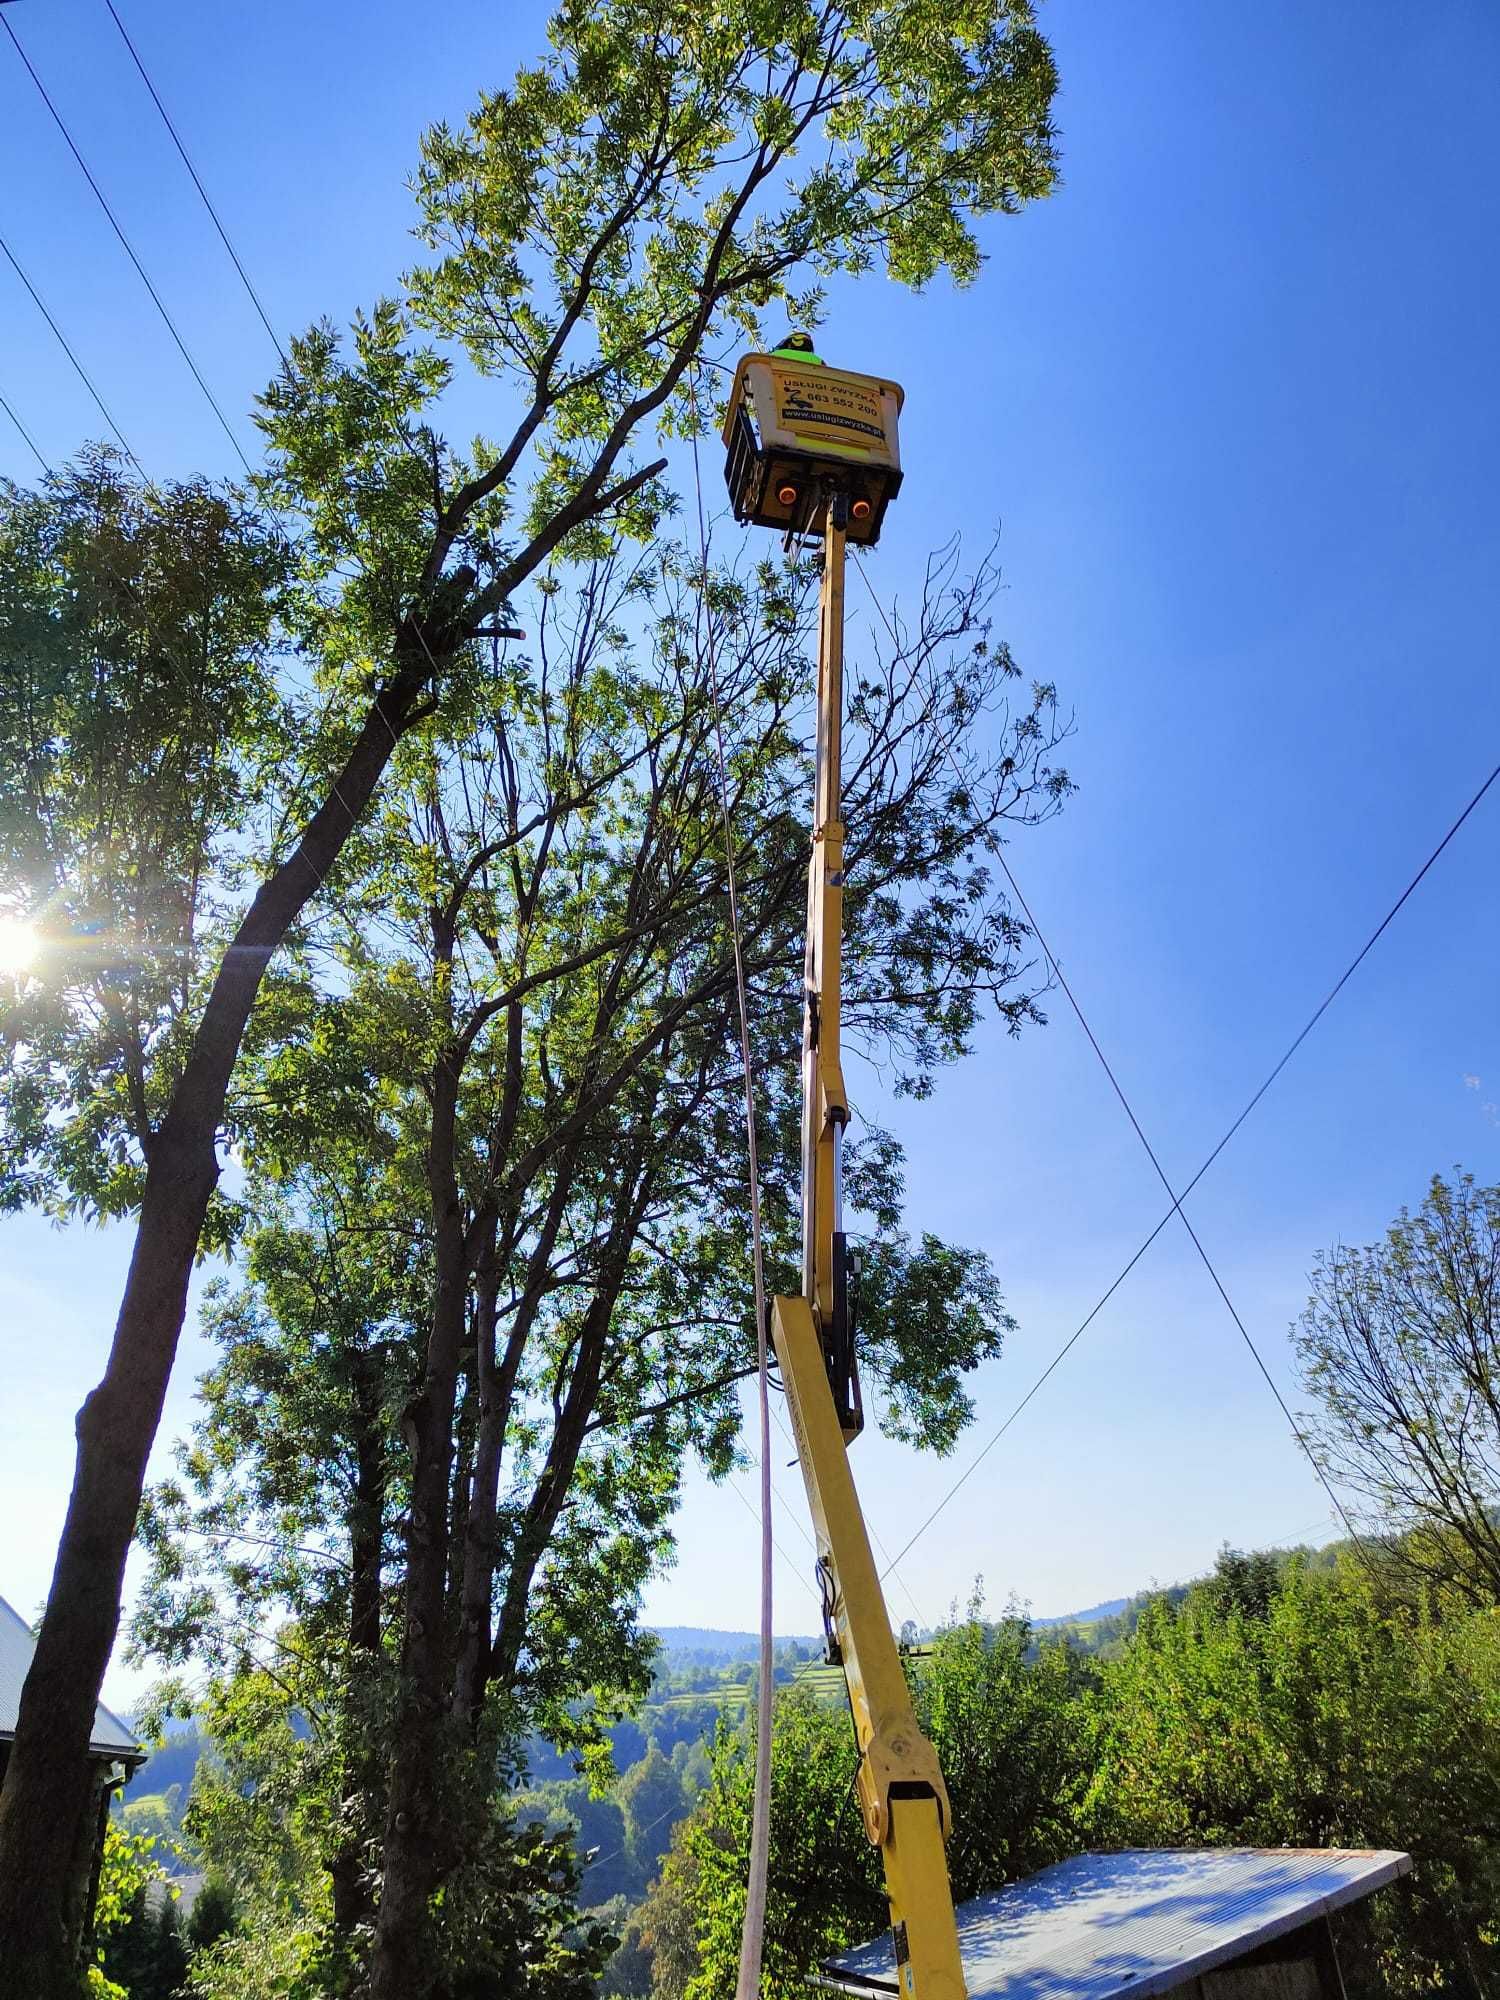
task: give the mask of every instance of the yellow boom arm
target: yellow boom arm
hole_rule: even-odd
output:
[[[839,1012],[844,830],[840,818],[840,742],[847,493],[834,490],[826,501],[820,629],[816,794],[809,881],[804,1030],[804,1297],[775,1299],[771,1326],[815,1530],[830,1636],[845,1669],[860,1755],[856,1784],[866,1832],[884,1859],[900,1987],[913,2000],[966,2000],[945,1851],[951,1811],[936,1753],[915,1719],[846,1451],[862,1423],[852,1345],[841,1211],[841,1150],[848,1109],[839,1057]]]

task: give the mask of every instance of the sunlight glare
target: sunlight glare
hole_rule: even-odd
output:
[[[22,918],[7,914],[0,914],[0,976],[18,977],[26,972],[34,961],[40,942],[36,927]]]

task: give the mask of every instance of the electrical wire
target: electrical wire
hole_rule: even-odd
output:
[[[151,77],[112,0],[104,2],[161,119],[226,250],[261,323],[289,376],[297,374],[243,261],[220,216]],[[396,418],[387,410],[384,418],[397,444],[426,468],[428,464]],[[440,672],[420,621],[413,621],[411,628],[432,670],[434,684]],[[295,539],[279,514],[271,512],[290,543]],[[396,745],[400,739],[382,710],[378,709]],[[321,877],[309,866],[321,888]]]
[[[780,1539],[773,1533],[772,1542],[774,1549],[798,1583],[816,1602],[822,1603],[814,1586],[810,1581],[797,1558],[790,1553]],[[732,1479],[728,1479],[724,1482],[759,1525],[761,1518],[760,1510],[741,1486]]]
[[[112,0],[104,2],[158,114],[225,249],[256,314],[288,375],[295,378],[297,371],[238,250],[214,204],[157,87]],[[383,417],[396,444],[430,474],[432,467],[388,406]],[[436,674],[437,668],[420,628],[416,635]],[[377,384],[384,405],[391,403],[391,391]]]
[[[889,1553],[873,1522],[865,1517],[866,1530],[880,1557],[889,1566],[883,1575],[893,1574],[911,1607],[918,1629],[927,1628],[927,1622],[904,1575],[890,1566]],[[814,1535],[795,1510],[786,1501],[773,1482],[773,1489],[782,1504],[782,1511],[794,1524],[816,1554],[817,1545]],[[773,1403],[772,1416],[787,1443],[796,1455],[795,1438]]]
[[[136,454],[113,417],[101,394],[56,320],[7,241],[0,235],[0,251],[9,263],[34,303],[128,459],[144,482],[150,483]]]
[[[1360,1541],[1341,1502],[1324,1476],[1185,1213],[1181,1207],[1264,1096],[1499,777],[1498,763],[1465,805],[1180,1194],[1174,1193],[1077,1003],[1033,921],[1032,928],[1167,1191],[1173,1203],[1087,1315],[1059,1349],[1029,1389],[898,1552],[889,1568],[894,1568],[923,1537],[1068,1354],[1175,1214],[1179,1215],[1287,1421],[1356,1544]],[[856,565],[873,604],[895,646],[901,643],[856,553]],[[1031,914],[1002,854],[1000,863],[1029,920]]]
[[[0,407],[29,448],[46,476],[52,477],[52,468],[11,404],[4,396],[0,394]]]
[[[768,1878],[771,1774],[773,1589],[773,1540],[768,1337],[753,1069],[749,1023],[749,1009],[738,901],[736,858],[712,610],[708,605],[708,544],[696,427],[693,431],[693,455],[701,565],[696,617],[705,638],[724,835],[728,897],[737,996],[747,1138],[755,1309],[760,1460],[761,1545],[759,1680],[751,1847],[736,2000],[757,2000],[760,1988]]]
[[[112,0],[103,1],[200,197],[267,333],[285,365],[290,366],[284,347],[177,130]]]
[[[1061,988],[1172,1205],[1171,1213],[1177,1214],[1266,1385],[1275,1400],[1293,1436],[1355,1545],[1362,1548],[1361,1540],[1345,1508],[1293,1414],[1184,1208],[1101,1046],[1087,1018],[1039,926],[1002,851],[996,857],[1057,982]]]
[[[248,476],[253,474],[252,466],[179,330],[72,135],[20,41],[7,14],[0,12],[0,21],[120,243],[139,276],[168,331]]]

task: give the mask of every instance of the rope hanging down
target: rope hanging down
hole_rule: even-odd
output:
[[[706,602],[708,583],[708,545],[696,427],[692,446],[700,552],[700,583],[695,621],[708,667],[725,848],[726,870],[738,1009],[748,1154],[757,1362],[761,1542],[759,1672],[752,1836],[736,2000],[756,2000],[760,1987],[768,1875],[772,1729],[773,1535],[767,1302],[764,1277],[754,1080],[737,885],[736,861],[712,613]]]

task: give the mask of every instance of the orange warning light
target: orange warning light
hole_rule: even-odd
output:
[[[798,488],[790,482],[782,484],[778,489],[777,494],[778,501],[783,505],[789,507],[795,503],[798,497]]]
[[[851,503],[851,514],[853,519],[863,522],[870,518],[872,511],[871,502],[866,498],[858,498]]]

